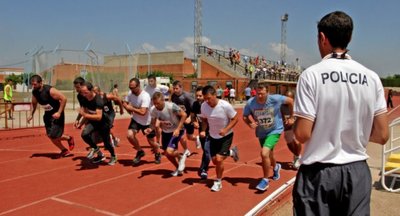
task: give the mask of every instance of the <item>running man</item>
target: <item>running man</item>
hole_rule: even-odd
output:
[[[175,176],[182,175],[185,168],[185,163],[186,157],[178,152],[178,144],[184,133],[183,126],[184,122],[186,118],[186,114],[180,107],[173,103],[165,100],[163,94],[160,92],[155,92],[152,97],[152,101],[154,105],[151,109],[151,127],[145,130],[146,134],[154,133],[156,125],[156,120],[160,121],[160,126],[162,130],[162,134],[161,138],[162,142],[162,148],[168,160],[174,165],[176,169],[170,175]]]
[[[203,151],[202,158],[200,166],[198,173],[199,177],[204,180],[208,178],[208,173],[210,158],[210,143],[208,138],[209,134],[208,129],[206,131],[206,137],[200,137],[201,146]],[[193,121],[194,128],[198,129],[199,131],[199,135],[202,130],[201,110],[201,106],[204,101],[203,92],[202,94],[203,87],[199,85],[196,89],[195,95],[196,97],[196,101],[194,102],[192,107],[191,118]]]
[[[120,97],[119,95],[118,84],[114,84],[113,88],[111,94],[112,92],[112,95],[118,98]],[[115,104],[115,107],[114,109],[117,113],[119,108],[121,108],[120,105],[120,104]],[[114,102],[116,102],[115,100]]]
[[[129,125],[128,130],[127,139],[133,146],[137,151],[135,158],[133,160],[134,165],[139,164],[139,163],[144,155],[145,157],[145,153],[139,143],[139,141],[136,137],[140,130],[146,135],[147,140],[149,144],[152,148],[152,151],[155,155],[155,163],[158,164],[161,162],[161,155],[158,151],[159,147],[155,140],[155,130],[147,134],[143,131],[149,127],[151,121],[150,112],[151,99],[148,93],[142,90],[140,86],[140,81],[136,78],[132,78],[129,83],[129,87],[130,91],[128,95],[123,103],[123,107],[131,114],[131,121]]]
[[[81,77],[76,77],[73,82],[74,88],[76,91],[77,95],[77,99],[81,108],[82,105],[82,101],[83,103],[84,98],[80,93],[81,86],[85,83],[85,80]],[[80,129],[84,123],[84,120],[83,122],[82,117],[78,111],[78,114],[75,121],[73,125],[74,127]]]
[[[103,110],[104,113],[109,117],[111,125],[110,135],[112,147],[116,147],[120,141],[120,139],[114,135],[113,129],[114,120],[116,115],[112,102],[113,102],[118,105],[120,109],[119,110],[120,115],[124,115],[124,110],[122,105],[122,101],[111,93],[107,94],[106,93],[101,91],[101,90],[98,86],[94,86],[93,91],[100,96],[103,100],[104,105]]]
[[[259,83],[257,86],[257,96],[249,99],[245,106],[243,113],[243,120],[250,128],[255,129],[256,135],[259,140],[261,147],[261,153],[263,177],[256,188],[261,191],[265,191],[269,185],[269,179],[268,181],[271,165],[273,168],[273,180],[278,180],[280,177],[281,164],[277,163],[274,157],[274,148],[278,141],[283,130],[283,123],[280,109],[282,104],[287,104],[289,108],[290,112],[287,124],[293,124],[293,101],[291,98],[280,95],[269,95],[267,84],[263,83]]]
[[[164,85],[157,84],[156,80],[156,76],[152,74],[151,74],[147,76],[148,82],[148,84],[144,89],[150,96],[151,99],[152,97],[155,92],[159,92],[163,93],[164,97],[169,90],[169,87]],[[156,140],[158,144],[160,143],[161,131],[161,127],[160,129],[159,124],[157,121],[156,126],[156,131],[155,129],[156,136]],[[153,105],[151,101],[150,107]]]
[[[284,126],[284,137],[286,142],[289,149],[293,154],[293,168],[298,169],[300,166],[301,151],[302,149],[301,143],[296,140],[294,136],[293,127],[293,119],[290,118],[292,112],[288,104],[282,104],[281,107],[281,112],[283,120]],[[294,99],[294,95],[292,91],[287,91],[284,96]]]
[[[183,91],[183,87],[181,82],[177,80],[173,82],[173,93],[171,96],[171,101],[182,108],[186,113],[187,118],[186,118],[184,126],[185,127],[186,135],[186,139],[184,136],[180,141],[184,149],[184,156],[186,157],[190,156],[190,152],[187,146],[187,139],[196,142],[196,146],[197,148],[201,148],[201,144],[199,138],[199,136],[195,137],[194,134],[194,127],[190,117],[190,115],[193,103],[195,101],[191,94],[185,91]]]
[[[111,123],[110,119],[103,110],[104,108],[104,102],[100,95],[95,93],[93,90],[93,85],[89,82],[85,82],[80,89],[80,93],[84,98],[79,113],[87,122],[81,134],[82,139],[88,144],[91,148],[87,156],[88,159],[93,159],[92,163],[100,163],[106,160],[105,155],[101,151],[96,142],[98,139],[94,136],[101,136],[105,147],[110,153],[111,156],[108,165],[115,165],[117,162],[117,157],[115,154],[114,148],[111,144],[110,133]],[[97,154],[96,158],[93,157]]]
[[[207,129],[209,130],[210,149],[210,153],[213,162],[216,166],[216,171],[217,179],[215,180],[211,190],[216,192],[222,190],[222,179],[224,168],[223,162],[228,156],[232,156],[235,162],[239,160],[237,147],[236,146],[230,149],[233,139],[233,127],[237,124],[238,120],[237,113],[229,102],[217,98],[215,89],[211,86],[205,86],[202,91],[205,102],[201,105],[202,126],[202,130],[199,136],[205,138]]]
[[[30,79],[31,85],[33,89],[32,92],[32,110],[31,114],[27,119],[28,124],[32,120],[38,104],[42,106],[44,110],[43,121],[44,122],[47,136],[48,136],[53,144],[61,150],[60,155],[59,153],[58,158],[62,157],[66,157],[72,154],[69,152],[73,150],[75,145],[73,137],[68,135],[64,135],[64,130],[65,118],[64,111],[67,100],[65,96],[59,91],[55,88],[49,85],[42,84],[42,78],[38,75],[33,75]],[[64,147],[61,141],[67,141],[69,146],[68,149]]]

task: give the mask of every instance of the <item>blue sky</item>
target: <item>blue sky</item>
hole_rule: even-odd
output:
[[[97,52],[107,54],[127,54],[127,43],[133,52],[143,52],[142,47],[152,51],[183,50],[188,57],[193,57],[194,9],[194,0],[33,0],[0,0],[0,67],[10,65],[30,58],[24,54],[35,47],[43,46],[45,50],[52,50],[58,45],[64,49],[73,49],[82,50],[91,42],[91,48]],[[393,74],[400,74],[399,50],[400,46],[400,19],[397,15],[400,1],[396,0],[375,1],[369,0],[338,0],[334,1],[312,0],[303,1],[295,0],[278,0],[274,1],[260,0],[202,0],[203,44],[213,48],[224,49],[234,48],[240,50],[242,54],[255,55],[262,55],[271,60],[279,60],[281,23],[280,19],[283,14],[288,13],[289,17],[287,24],[287,63],[294,63],[297,57],[301,65],[306,67],[318,62],[320,58],[316,42],[316,23],[324,15],[335,10],[342,10],[352,16],[355,27],[349,53],[354,59],[375,71],[382,77]]]

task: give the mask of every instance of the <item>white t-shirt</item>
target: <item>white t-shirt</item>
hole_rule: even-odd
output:
[[[151,108],[151,118],[155,118],[159,120],[162,131],[166,133],[171,133],[175,130],[176,130],[179,124],[180,119],[178,113],[180,112],[181,108],[175,104],[167,101],[164,106],[163,110],[159,110],[153,106]]]
[[[301,159],[301,164],[312,164],[316,162],[326,163],[343,164],[365,160],[367,159],[366,148],[371,133],[374,116],[387,112],[383,87],[379,77],[376,73],[370,70],[353,60],[347,55],[347,59],[340,59],[325,57],[321,62],[310,67],[303,72],[298,80],[294,109],[295,116],[307,119],[314,122],[314,126],[310,140],[305,144],[304,153]]]
[[[155,92],[159,92],[164,94],[165,96],[165,93],[169,91],[169,90],[168,86],[157,84],[154,88],[149,85],[148,85],[144,88],[144,92],[145,91],[150,95],[150,99],[152,97]]]
[[[235,97],[235,90],[236,89],[232,88],[229,90],[230,96],[231,97]]]
[[[224,128],[229,124],[231,118],[232,119],[237,114],[236,110],[227,101],[219,99],[217,105],[213,108],[209,106],[206,102],[202,103],[201,108],[201,117],[207,119],[209,127],[209,133],[211,137],[215,139],[219,139],[223,137],[219,135],[220,130]],[[226,135],[227,135],[233,132],[232,128]]]
[[[151,100],[149,94],[145,91],[142,90],[140,94],[137,96],[135,95],[130,91],[126,97],[126,99],[130,104],[131,105],[136,108],[147,108],[148,110],[145,115],[140,115],[134,112],[132,114],[132,118],[138,123],[142,125],[149,125],[151,121],[150,112],[149,113],[150,104]]]

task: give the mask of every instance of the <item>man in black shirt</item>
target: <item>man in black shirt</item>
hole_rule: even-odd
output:
[[[183,87],[181,82],[177,80],[173,82],[173,92],[171,96],[171,101],[180,107],[186,112],[187,116],[184,125],[186,133],[186,138],[184,137],[183,136],[180,142],[184,149],[184,156],[188,156],[190,155],[190,151],[188,150],[187,143],[187,139],[198,142],[197,143],[197,147],[200,148],[201,144],[200,143],[199,137],[195,137],[194,134],[194,127],[190,117],[190,115],[193,103],[195,101],[193,97],[192,97],[189,92],[183,91]]]
[[[94,136],[93,138],[93,133],[97,132],[101,136],[104,143],[105,148],[110,152],[111,156],[110,160],[108,164],[113,165],[117,162],[117,158],[115,154],[113,146],[111,144],[110,136],[110,132],[111,122],[109,117],[103,112],[104,104],[103,99],[97,94],[93,90],[93,86],[90,82],[86,82],[81,86],[80,93],[85,98],[83,101],[79,113],[88,121],[84,128],[81,135],[82,139],[92,148],[86,157],[90,159],[94,158],[94,155],[97,154],[97,157],[93,161],[93,163],[99,163],[105,160],[105,156],[97,145]]]
[[[196,128],[199,130],[199,134],[202,130],[201,113],[201,106],[204,101],[204,98],[202,92],[203,88],[204,87],[200,86],[196,88],[195,97],[196,95],[196,101],[194,102],[192,107],[191,118],[193,122],[194,128]],[[202,179],[207,179],[208,177],[208,171],[210,159],[211,158],[210,153],[210,147],[208,137],[208,129],[207,127],[206,136],[207,137],[200,137],[201,146],[203,150],[203,153],[200,167],[198,173],[198,174],[201,178]]]
[[[67,99],[63,94],[53,87],[49,85],[44,85],[42,82],[42,78],[38,75],[33,75],[30,80],[33,89],[32,92],[32,106],[33,108],[30,116],[28,117],[27,122],[30,123],[36,110],[38,102],[42,106],[45,112],[44,113],[43,120],[45,125],[46,131],[47,136],[49,137],[53,144],[57,146],[62,152],[57,157],[65,157],[71,155],[70,151],[74,148],[74,140],[72,136],[64,135],[64,125],[65,121],[64,110],[66,103]],[[63,140],[68,142],[70,148],[68,149],[64,147],[61,142]]]
[[[76,90],[77,96],[78,101],[80,106],[82,106],[82,102],[84,99],[84,97],[80,94],[80,90],[81,86],[85,83],[85,80],[81,77],[77,77],[73,82],[75,90]],[[74,127],[76,128],[80,128],[83,124],[83,121],[81,121],[82,117],[78,112],[78,114],[76,120],[74,123]]]

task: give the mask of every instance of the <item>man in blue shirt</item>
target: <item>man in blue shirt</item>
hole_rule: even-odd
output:
[[[249,100],[244,108],[243,119],[248,126],[256,130],[256,136],[258,137],[261,147],[261,153],[263,174],[263,178],[257,186],[256,188],[261,191],[265,191],[269,185],[268,177],[269,177],[270,168],[271,164],[273,168],[273,180],[278,180],[280,177],[280,171],[281,165],[275,161],[273,153],[274,148],[277,143],[284,128],[280,109],[282,104],[288,104],[290,112],[290,117],[286,120],[285,124],[293,124],[293,99],[280,95],[268,95],[268,86],[263,83],[259,83],[257,87],[257,95]]]

